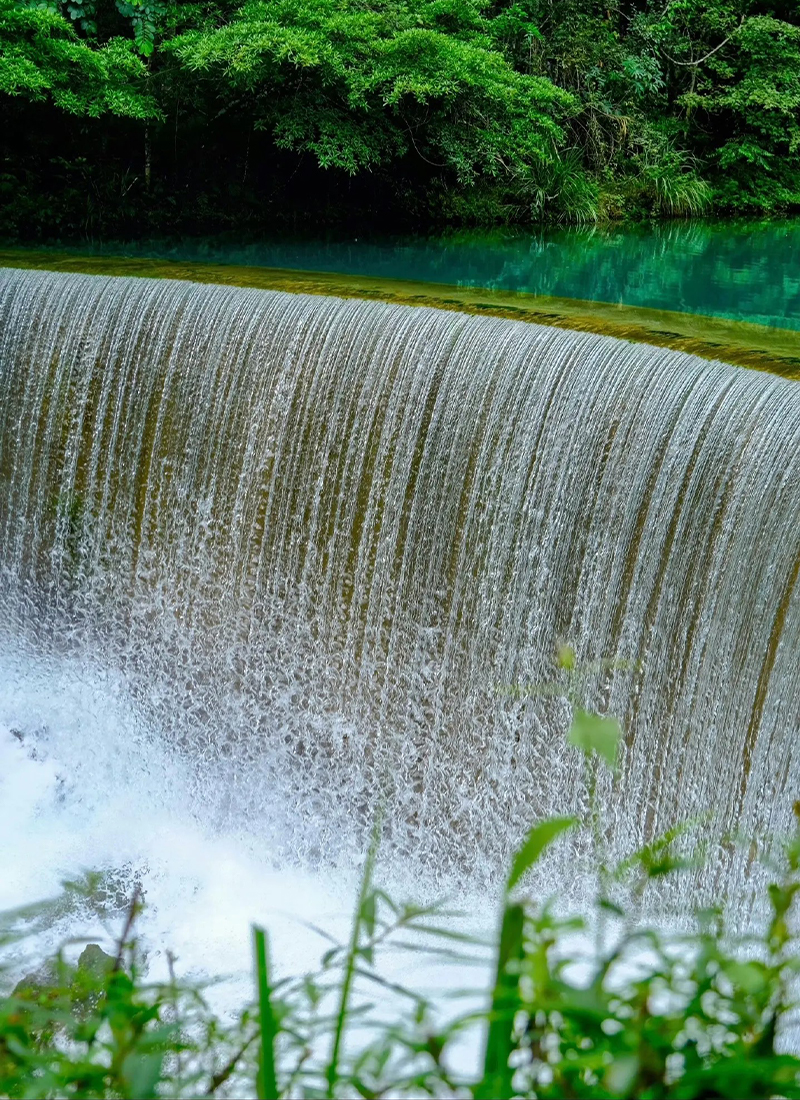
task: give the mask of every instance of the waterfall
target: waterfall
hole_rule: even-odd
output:
[[[756,838],[787,827],[800,764],[795,746],[800,707],[800,386],[790,382],[659,348],[499,319],[387,304],[172,282],[4,270],[0,275],[0,645],[89,660],[113,672],[170,750],[205,770],[204,814],[291,814],[295,855],[312,860],[361,842],[381,804],[387,841],[423,868],[491,876],[537,816],[581,809],[587,798],[582,759],[563,741],[571,710],[554,656],[560,642],[575,647],[579,670],[570,687],[585,705],[618,716],[625,732],[619,775],[604,781],[609,838],[620,852],[695,813],[713,811],[712,830]],[[745,846],[709,868],[714,884],[739,881],[752,854]]]

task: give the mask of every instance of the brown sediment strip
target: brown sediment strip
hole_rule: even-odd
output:
[[[762,718],[767,692],[784,626],[788,609],[800,576],[800,553],[795,559],[777,609],[767,648],[762,664],[746,734],[742,757],[742,774],[737,811],[737,818],[741,813],[752,764],[752,759],[756,741]]]
[[[104,256],[84,256],[57,251],[0,250],[0,266],[115,276],[162,278],[348,298],[365,298],[415,306],[422,305],[479,315],[489,315],[580,331],[589,331],[632,341],[665,347],[800,381],[800,333],[749,323],[684,313],[520,293],[332,273]]]
[[[642,622],[640,654],[647,652],[667,574],[666,564],[669,560],[677,537],[682,514],[697,463],[701,457],[705,440],[710,430],[713,419],[716,415],[733,380],[729,380],[716,395],[713,406],[706,418],[696,439],[677,492],[660,554],[659,566],[655,574],[656,580],[651,591]],[[651,789],[656,791],[660,788],[664,767],[669,757],[662,751],[653,755]],[[644,825],[644,835],[649,841],[655,834],[655,818],[657,806],[651,801],[647,806]],[[634,696],[626,721],[626,730],[635,728],[639,707],[639,699]],[[626,744],[631,743],[629,733]]]

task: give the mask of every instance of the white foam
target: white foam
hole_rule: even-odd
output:
[[[198,783],[189,763],[159,741],[158,731],[148,729],[126,697],[124,683],[115,675],[74,660],[39,659],[29,652],[12,654],[0,653],[0,830],[8,842],[0,884],[0,911],[57,895],[64,879],[75,879],[83,871],[116,871],[129,891],[139,882],[147,904],[138,928],[152,978],[166,977],[167,949],[176,955],[179,975],[196,979],[225,977],[209,991],[213,1007],[224,1014],[241,1009],[251,997],[251,925],[258,922],[269,930],[274,964],[279,975],[297,975],[316,970],[329,943],[311,924],[343,943],[347,938],[358,876],[358,864],[312,872],[296,866],[275,867],[268,841],[275,822],[232,822],[226,831],[203,823],[203,806],[196,803],[207,783]],[[485,983],[486,974],[455,965],[433,974],[428,961],[388,954],[381,969],[386,977],[445,996],[449,990]],[[58,919],[43,936],[29,943],[31,961],[72,936],[87,937],[109,949],[121,926],[121,916],[104,921],[84,908]],[[413,868],[397,868],[396,881],[410,880]],[[286,822],[286,807],[275,806],[275,820]],[[486,923],[476,911],[470,923]]]

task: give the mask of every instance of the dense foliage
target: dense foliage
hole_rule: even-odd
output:
[[[164,1096],[355,1097],[404,1096],[676,1098],[800,1096],[800,1058],[788,1051],[800,958],[794,909],[800,882],[800,830],[784,842],[766,893],[768,914],[761,934],[745,937],[726,931],[721,910],[699,911],[692,926],[666,932],[640,923],[641,902],[650,886],[691,867],[694,857],[683,830],[675,830],[616,864],[609,862],[598,800],[592,794],[585,821],[554,818],[536,824],[517,853],[507,878],[497,939],[489,945],[455,929],[438,909],[396,904],[372,882],[378,833],[366,860],[349,942],[329,949],[317,974],[275,981],[264,931],[254,930],[256,1001],[234,1023],[216,1019],[197,988],[171,977],[164,985],[147,982],[135,933],[140,898],[133,897],[113,955],[89,944],[73,965],[60,956],[3,991],[0,966],[0,1095],[15,1097],[145,1097]],[[382,977],[380,959],[387,950],[423,953],[428,967],[437,956],[485,964],[488,947],[495,979],[480,1008],[438,1019],[424,996]],[[589,921],[563,915],[552,902],[540,903],[524,891],[530,871],[550,845],[581,827],[594,846],[597,892]],[[583,752],[590,793],[599,768],[615,768],[620,731],[617,722],[576,709],[568,740]],[[53,905],[0,916],[0,949],[11,947],[52,917]],[[102,913],[119,892],[114,882],[96,875],[55,903],[56,912],[78,896]]]
[[[141,232],[366,222],[405,227],[435,222],[519,221],[697,213],[713,203],[720,211],[779,211],[800,205],[800,14],[789,0],[175,0],[0,0],[0,91],[3,107],[0,234],[13,238],[137,235]]]

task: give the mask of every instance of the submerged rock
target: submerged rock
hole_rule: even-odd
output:
[[[43,995],[52,996],[67,992],[73,1000],[87,1001],[87,987],[92,987],[91,997],[96,1000],[105,977],[114,969],[117,960],[94,942],[85,946],[75,967],[59,957],[48,959],[34,971],[24,976],[13,988],[13,996],[29,1000],[39,1000]]]

